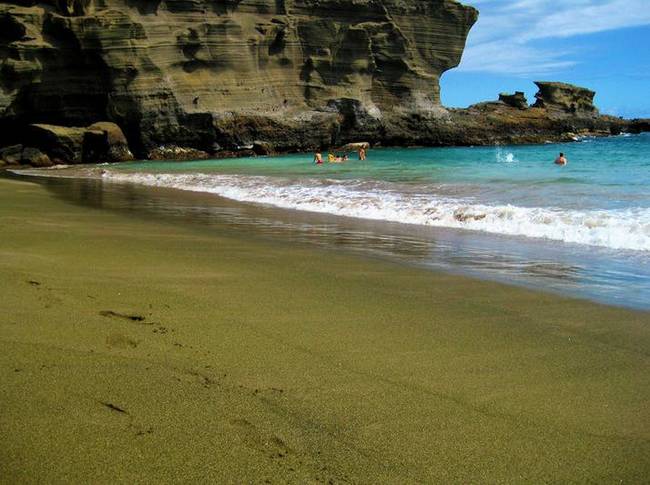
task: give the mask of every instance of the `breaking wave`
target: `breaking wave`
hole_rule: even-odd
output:
[[[210,193],[238,201],[265,204],[283,208],[332,214],[336,215],[419,225],[466,229],[506,235],[539,238],[618,249],[650,251],[650,208],[634,208],[611,210],[568,210],[556,208],[522,207],[511,205],[488,205],[475,203],[470,200],[446,197],[430,193],[435,187],[422,188],[418,190],[401,190],[399,186],[385,182],[370,183],[366,181],[307,179],[291,180],[276,177],[186,173],[180,174],[119,173],[105,170],[101,175],[105,181],[138,183],[144,185]]]

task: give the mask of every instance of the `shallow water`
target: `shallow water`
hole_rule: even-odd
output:
[[[267,158],[186,162],[139,162],[101,167],[102,175],[97,168],[47,171],[59,175],[102,177],[90,190],[102,192],[112,207],[146,210],[169,216],[180,216],[205,223],[257,231],[262,234],[375,254],[426,267],[449,270],[637,308],[650,309],[650,135],[584,140],[580,143],[510,147],[394,149],[371,150],[367,162],[352,160],[346,164],[315,166],[307,154]],[[207,194],[200,197],[171,197],[167,192],[133,191],[133,184],[179,189]],[[560,150],[566,153],[570,163],[564,168],[551,163]],[[233,204],[213,195],[257,205]],[[303,211],[307,212],[279,211],[272,207]]]
[[[601,139],[588,139],[576,144],[478,148],[398,149],[373,150],[367,161],[350,160],[347,164],[314,166],[306,155],[220,161],[135,163],[112,168],[104,175],[107,180],[124,181],[213,193],[239,201],[269,204],[274,206],[362,218],[432,226],[477,230],[498,234],[540,238],[618,249],[650,250],[650,135]],[[564,167],[553,166],[552,161],[558,151],[565,151],[571,163]]]

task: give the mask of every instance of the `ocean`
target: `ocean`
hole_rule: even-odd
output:
[[[310,154],[182,162],[136,162],[95,167],[34,171],[29,173],[100,177],[106,190],[113,186],[132,184],[171,188],[216,195],[210,206],[217,219],[233,212],[214,210],[222,198],[267,208],[272,224],[237,213],[236,223],[268,232],[271,226],[273,237],[288,237],[343,250],[352,250],[429,268],[438,269],[635,308],[650,309],[650,134],[587,139],[575,143],[514,146],[434,148],[381,148],[369,150],[367,161],[359,161],[353,152],[348,163],[315,165]],[[553,161],[560,151],[565,153],[569,162],[567,166],[555,166]],[[301,211],[300,217],[282,216],[273,208]]]

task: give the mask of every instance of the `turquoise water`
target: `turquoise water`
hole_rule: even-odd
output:
[[[573,144],[477,148],[373,149],[367,161],[352,160],[344,164],[313,165],[308,155],[180,163],[174,162],[144,162],[120,166],[113,179],[134,180],[144,183],[214,193],[240,201],[274,205],[280,207],[368,219],[482,231],[497,234],[554,240],[609,248],[650,251],[650,135],[585,140]],[[568,166],[556,166],[552,162],[559,151],[565,152],[569,160]]]
[[[348,163],[314,166],[309,155],[301,154],[272,157],[184,162],[144,162],[122,165],[121,169],[151,172],[193,172],[246,175],[260,175],[292,179],[299,183],[301,178],[335,179],[346,181],[381,181],[407,185],[428,184],[445,194],[455,192],[487,202],[510,203],[528,207],[538,206],[583,209],[623,209],[633,207],[650,208],[650,133],[636,136],[584,140],[579,143],[524,146],[390,149],[371,150],[369,158],[363,162],[357,160],[352,152]],[[565,152],[570,163],[563,168],[550,163],[560,151]]]
[[[650,309],[650,134],[585,140],[576,143],[524,146],[388,149],[370,149],[367,161],[358,161],[353,153],[347,163],[314,165],[310,154],[239,159],[184,162],[139,162],[101,167],[104,184],[139,184],[212,194],[248,204],[301,211],[299,224],[291,217],[258,223],[245,222],[246,217],[239,215],[236,223],[268,227],[291,226],[290,236],[325,244],[345,240],[348,247],[359,251],[372,252],[418,265],[459,272],[624,305]],[[561,150],[570,162],[565,166],[557,166],[552,162]]]

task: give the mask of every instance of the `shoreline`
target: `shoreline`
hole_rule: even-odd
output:
[[[146,163],[122,170],[117,166],[106,167],[108,175],[100,175],[101,166],[71,166],[65,170],[26,170],[15,177],[35,176],[42,180],[75,179],[79,182],[47,183],[65,186],[58,190],[64,198],[77,204],[95,203],[95,198],[102,201],[100,207],[124,210],[136,215],[140,212],[138,204],[144,204],[149,215],[156,215],[177,220],[198,220],[202,224],[224,224],[232,226],[248,237],[255,237],[257,233],[286,240],[296,238],[311,245],[333,247],[357,254],[365,252],[370,256],[434,271],[441,271],[594,301],[610,305],[643,310],[650,309],[642,294],[648,287],[647,273],[640,270],[646,261],[643,250],[623,249],[605,240],[604,244],[553,239],[557,233],[547,237],[480,227],[483,221],[473,222],[474,214],[496,214],[510,205],[463,207],[462,200],[457,209],[469,214],[469,222],[458,227],[446,221],[440,225],[408,220],[396,221],[392,206],[386,206],[389,211],[386,216],[357,214],[344,207],[319,207],[309,210],[314,204],[296,204],[292,191],[283,201],[284,189],[277,194],[272,191],[277,170],[259,176],[269,178],[269,191],[261,191],[261,198],[249,189],[250,183],[229,182],[228,177],[245,177],[234,160],[215,173],[215,179],[203,180],[202,162],[188,162],[187,171],[182,164],[165,163],[151,171],[154,180],[148,180]],[[620,275],[626,275],[625,283],[646,278],[634,287],[602,285],[603,277],[620,282]],[[250,161],[255,167],[274,166],[264,161]],[[198,170],[201,177],[185,181],[185,176]],[[521,218],[532,209],[524,204],[519,209]],[[324,200],[320,191],[311,191],[316,200]],[[160,170],[164,180],[157,181],[155,170]],[[242,212],[238,219],[228,212]],[[582,216],[590,224],[588,210]],[[258,185],[265,188],[267,181],[260,181]],[[213,162],[208,162],[206,177]],[[178,169],[180,183],[174,178]],[[159,194],[153,199],[146,194]],[[499,256],[498,263],[490,254]],[[216,180],[223,175],[226,180]]]
[[[55,169],[62,166],[99,166],[106,163],[117,164],[132,162],[140,163],[166,161],[182,163],[203,160],[226,160],[244,158],[266,158],[290,155],[307,155],[311,156],[317,151],[344,151],[331,147],[297,147],[293,149],[279,150],[275,149],[267,152],[256,152],[250,147],[236,148],[208,153],[194,148],[183,147],[171,144],[159,147],[159,152],[155,157],[145,158],[135,158],[118,161],[89,161],[85,162],[60,160],[52,160],[52,164],[44,166],[17,163],[13,163],[0,159],[0,172],[13,170],[50,168]],[[434,143],[384,144],[380,141],[370,145],[370,150],[393,149],[413,149],[436,148],[444,149],[463,148],[471,148],[536,146],[572,144],[579,143],[586,139],[595,139],[625,137],[643,135],[649,132],[647,129],[638,131],[632,130],[624,130],[619,133],[589,132],[578,134],[572,133],[559,135],[549,133],[546,137],[514,139],[475,140],[465,143]],[[166,154],[171,158],[161,158],[159,154]],[[351,141],[346,144],[354,144],[359,142]],[[463,108],[448,108],[452,110]]]
[[[1,334],[0,475],[11,481],[164,481],[195,480],[251,482],[276,481],[392,482],[643,481],[650,465],[649,386],[650,313],[626,310],[493,283],[286,243],[249,239],[214,228],[138,218],[64,202],[36,183],[0,180],[0,248]]]

